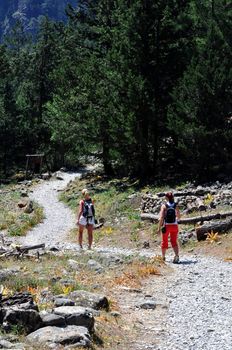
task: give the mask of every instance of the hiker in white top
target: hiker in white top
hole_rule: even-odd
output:
[[[178,220],[180,217],[180,213],[177,205],[174,201],[174,197],[171,191],[165,194],[166,203],[161,206],[160,217],[158,228],[159,235],[162,231],[162,244],[161,242],[162,257],[165,262],[165,255],[168,248],[168,238],[170,234],[170,238],[171,244],[175,254],[173,261],[173,263],[179,263],[179,247],[177,239],[178,239]]]
[[[78,239],[80,248],[82,249],[83,247],[83,232],[85,227],[87,228],[88,236],[88,249],[91,249],[93,240],[93,226],[95,222],[94,216],[95,212],[94,208],[94,204],[91,198],[87,189],[83,189],[82,192],[83,199],[81,200],[79,204],[79,208],[77,220],[77,224],[79,225],[79,235]]]

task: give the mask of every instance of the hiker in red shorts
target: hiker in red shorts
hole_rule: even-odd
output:
[[[168,248],[168,238],[170,234],[170,238],[171,244],[175,254],[173,261],[173,263],[179,263],[179,247],[177,239],[178,237],[178,219],[180,219],[180,213],[177,205],[174,201],[174,197],[172,191],[165,194],[166,203],[162,204],[160,214],[160,218],[158,228],[158,233],[162,232],[162,244],[161,242],[162,257],[165,262],[165,255]]]

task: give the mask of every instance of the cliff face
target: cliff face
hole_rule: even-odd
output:
[[[0,37],[7,34],[17,20],[22,21],[26,30],[29,31],[34,32],[38,25],[39,20],[41,16],[47,16],[55,20],[66,20],[65,9],[68,3],[75,7],[79,0],[0,0]]]

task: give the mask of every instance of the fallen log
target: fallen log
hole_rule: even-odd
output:
[[[232,212],[228,212],[226,213],[221,213],[211,214],[203,216],[191,217],[187,218],[183,218],[178,221],[179,224],[194,224],[199,222],[203,222],[202,223],[205,221],[217,220],[232,216]]]
[[[208,221],[226,218],[227,217],[232,216],[232,212],[228,212],[226,213],[221,213],[211,214],[203,216],[191,217],[187,218],[183,218],[179,220],[178,221],[179,224],[194,224],[200,222]],[[155,223],[156,223],[159,221],[159,217],[160,216],[149,213],[142,213],[141,215],[141,219],[144,220],[149,220]]]
[[[158,223],[159,220],[159,216],[154,214],[148,213],[142,213],[141,216],[141,220],[149,220],[154,223]]]
[[[22,254],[24,254],[31,250],[38,249],[44,249],[45,247],[45,243],[41,243],[43,244],[39,244],[30,246],[16,246],[16,250]]]
[[[196,233],[198,241],[205,240],[206,240],[207,236],[208,233],[212,232],[217,233],[221,233],[229,231],[232,227],[232,219],[228,219],[228,220],[216,222],[209,223],[202,225],[204,226],[199,227],[196,229]]]
[[[8,249],[1,249],[0,252],[1,253],[0,258],[15,257],[17,258],[25,256],[31,250],[43,248],[42,249],[46,248],[44,243],[41,244],[34,245],[28,246],[19,246],[11,247]],[[39,255],[37,251],[37,253],[37,258]]]

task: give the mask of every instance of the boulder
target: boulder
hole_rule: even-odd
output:
[[[26,332],[27,333],[34,331],[41,327],[42,323],[41,317],[37,311],[31,309],[27,310],[21,309],[17,306],[11,306],[11,308],[3,308],[1,311],[1,317],[3,325],[3,329],[7,331],[11,330],[12,326],[17,325],[17,326],[21,326]]]
[[[66,345],[75,344],[77,347],[80,346],[88,348],[91,344],[90,335],[87,329],[88,328],[72,325],[63,328],[57,327],[45,327],[38,330],[32,333],[27,336],[27,341],[32,344],[36,344],[38,347],[38,344],[45,345],[49,346],[49,344],[57,344]]]
[[[59,315],[64,317],[67,325],[73,325],[86,327],[89,331],[92,331],[94,326],[94,320],[93,313],[89,310],[86,308],[79,306],[62,306],[54,309],[54,314]]]
[[[71,300],[75,300],[76,304],[77,304],[84,307],[89,307],[97,310],[102,309],[110,310],[109,309],[109,302],[106,296],[97,293],[93,293],[81,290],[77,290],[79,291],[75,291],[71,292],[69,296],[73,299]]]
[[[11,306],[16,306],[20,308],[27,309],[33,309],[37,311],[38,309],[38,308],[35,303],[34,305],[33,296],[30,294],[32,293],[24,292],[18,292],[11,296],[6,297],[2,298],[1,302],[1,306],[4,308]],[[11,269],[12,273],[14,272]]]
[[[51,313],[47,313],[47,314],[40,313],[40,314],[42,321],[44,327],[50,326],[54,326],[61,327],[65,326],[65,317]]]
[[[75,304],[73,300],[65,298],[57,297],[59,298],[56,298],[54,303],[56,307],[65,306],[74,306]]]
[[[29,310],[34,310],[38,312],[39,310],[37,305],[36,304],[35,305],[33,301],[29,301],[18,305],[19,310],[20,309]]]

